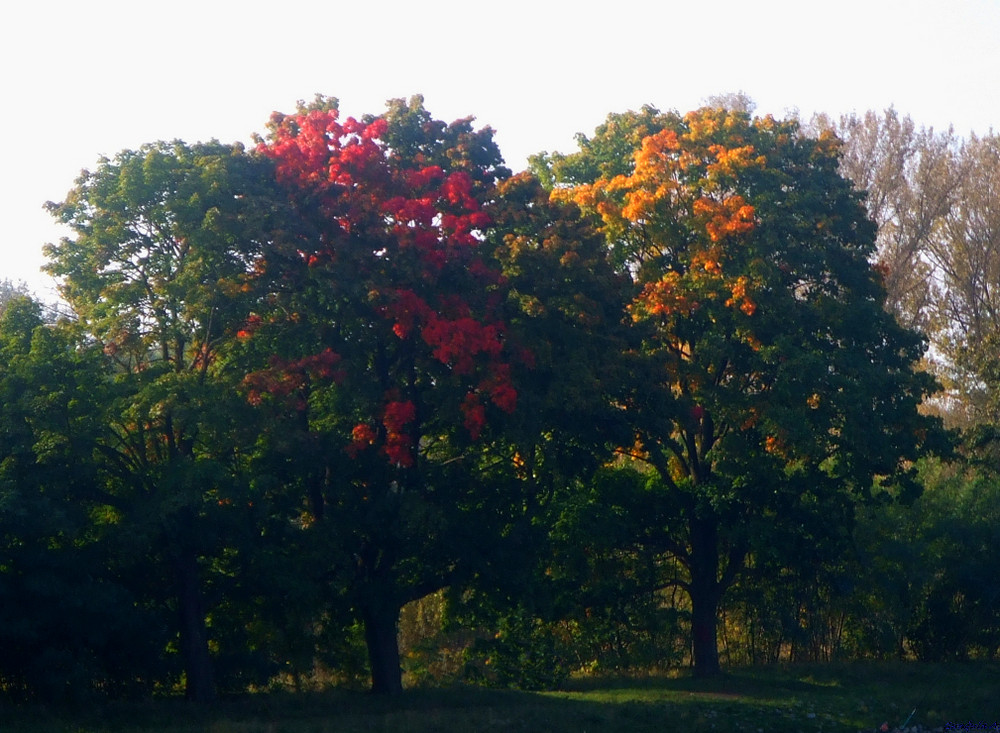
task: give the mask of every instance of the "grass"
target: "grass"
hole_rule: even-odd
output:
[[[15,733],[272,733],[507,732],[640,733],[644,731],[726,731],[801,732],[874,731],[885,721],[892,728],[901,725],[917,707],[910,724],[930,729],[967,721],[1000,724],[1000,665],[993,663],[934,665],[898,663],[849,663],[829,665],[780,666],[732,670],[717,679],[699,680],[686,675],[623,679],[575,679],[562,691],[539,693],[463,688],[413,690],[393,699],[341,691],[304,695],[271,694],[233,698],[204,708],[173,699],[145,703],[117,703],[75,710],[50,710],[38,707],[0,708],[0,731]]]

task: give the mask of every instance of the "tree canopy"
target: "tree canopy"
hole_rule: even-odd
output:
[[[774,519],[798,524],[802,513],[834,510],[843,515],[842,492],[866,496],[874,489],[908,491],[912,484],[912,461],[935,442],[939,426],[916,409],[934,389],[933,378],[915,369],[925,347],[919,336],[902,328],[884,308],[885,289],[870,261],[875,251],[875,230],[851,184],[838,173],[838,141],[831,135],[805,136],[796,122],[752,117],[738,110],[706,108],[683,116],[644,108],[640,114],[611,115],[592,138],[580,138],[580,153],[536,161],[549,166],[554,198],[574,201],[597,219],[621,266],[633,275],[640,290],[627,309],[642,338],[645,367],[625,405],[637,439],[629,454],[651,467],[674,504],[678,525],[664,529],[663,546],[680,567],[675,582],[691,595],[696,670],[717,671],[716,616],[723,594],[752,559],[755,546],[771,540]]]
[[[973,276],[989,258],[973,244],[990,238],[987,198],[992,140],[968,143],[984,174],[941,193],[940,211],[913,212],[913,188],[953,165],[950,138],[916,163],[899,163],[895,145],[917,144],[906,125],[874,129],[853,148],[823,127],[753,115],[750,99],[736,94],[684,115],[648,107],[611,115],[571,153],[539,153],[523,173],[508,171],[490,128],[434,119],[420,97],[390,101],[382,113],[345,118],[336,99],[320,96],[289,114],[275,113],[256,144],[155,142],[99,160],[50,211],[71,233],[45,250],[71,313],[55,324],[16,284],[0,284],[0,594],[5,602],[0,688],[48,698],[82,679],[88,694],[177,689],[196,701],[271,685],[366,676],[374,692],[397,693],[420,658],[411,619],[433,607],[444,620],[432,635],[459,634],[465,674],[497,684],[549,685],[577,667],[690,662],[698,674],[715,674],[726,659],[772,657],[793,636],[831,654],[840,641],[817,629],[835,614],[854,614],[858,653],[884,653],[879,628],[927,656],[946,657],[961,644],[944,631],[947,608],[980,564],[943,574],[929,570],[956,553],[858,537],[859,530],[899,516],[937,543],[954,536],[924,508],[953,495],[978,508],[995,483],[988,472],[948,473],[927,457],[947,452],[947,435],[925,406],[937,383],[921,366],[929,336],[987,392],[995,382],[989,293]],[[861,585],[885,580],[886,557],[896,551],[929,563],[894,603]],[[947,229],[971,244],[944,257],[939,238]],[[992,622],[982,594],[963,623]],[[925,267],[950,294],[919,293]],[[50,609],[54,597],[71,598],[72,620]],[[968,453],[989,453],[989,432]],[[742,639],[720,651],[720,631]],[[925,483],[939,493],[912,505]],[[859,589],[837,594],[853,572]]]

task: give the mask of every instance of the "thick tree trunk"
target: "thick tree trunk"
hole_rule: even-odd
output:
[[[710,598],[702,598],[696,593],[692,592],[692,625],[694,668],[695,675],[699,677],[706,677],[718,674],[721,670],[718,652],[717,623],[718,604]]]
[[[397,605],[375,601],[364,608],[362,614],[365,627],[365,634],[372,679],[371,692],[378,694],[397,694],[402,692],[402,674],[398,642],[398,624],[400,609]]]
[[[692,607],[692,638],[695,675],[701,677],[713,676],[721,672],[718,651],[718,609],[721,598],[719,573],[718,529],[714,518],[699,518],[690,521],[691,533],[690,592]]]
[[[208,638],[196,556],[191,552],[183,551],[174,561],[178,593],[178,605],[180,628],[180,644],[186,679],[185,694],[188,699],[197,702],[209,702],[214,700],[217,696],[212,662],[208,645]]]

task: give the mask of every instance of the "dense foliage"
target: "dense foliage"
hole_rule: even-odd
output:
[[[922,353],[922,342],[884,310],[885,292],[870,264],[876,234],[850,184],[838,174],[837,140],[828,134],[814,139],[800,134],[798,125],[724,109],[706,109],[683,116],[644,109],[640,115],[613,115],[576,154],[555,158],[549,166],[557,198],[571,198],[599,218],[611,249],[641,288],[627,308],[642,336],[643,374],[625,403],[637,439],[631,457],[653,471],[670,507],[657,543],[668,570],[661,582],[680,586],[690,598],[696,671],[717,672],[717,612],[727,590],[746,571],[774,552],[836,552],[837,535],[851,522],[853,503],[877,490],[906,492],[913,462],[936,437],[935,421],[918,415],[916,408],[933,389],[933,379],[912,369]]]
[[[335,99],[319,97],[288,115],[275,114],[257,145],[154,143],[99,161],[51,211],[72,233],[45,251],[72,316],[53,323],[18,285],[0,286],[0,687],[12,696],[55,699],[181,691],[194,700],[270,686],[368,683],[377,693],[456,676],[497,685],[551,687],[575,671],[691,665],[710,676],[723,664],[851,656],[994,657],[1000,648],[1000,623],[988,582],[996,539],[995,435],[982,424],[958,462],[946,463],[948,437],[921,406],[936,386],[920,365],[925,341],[894,318],[909,300],[889,290],[876,228],[843,170],[838,138],[721,105],[682,115],[649,109],[611,116],[575,153],[536,156],[528,173],[507,171],[490,129],[434,120],[419,98],[390,101],[384,114],[343,119]],[[980,350],[960,363],[978,365],[981,389],[992,390],[989,356]]]

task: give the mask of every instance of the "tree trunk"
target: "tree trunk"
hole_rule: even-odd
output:
[[[692,592],[692,622],[694,669],[695,676],[706,677],[718,674],[721,670],[718,652],[717,625],[717,616],[718,604],[710,598],[702,598],[696,593]]]
[[[180,644],[186,680],[185,694],[188,699],[197,702],[209,702],[217,699],[213,667],[208,645],[208,639],[196,555],[192,552],[182,551],[174,562],[178,592],[178,606],[180,626]]]
[[[377,600],[363,608],[362,614],[365,627],[365,635],[372,680],[371,691],[377,694],[397,694],[402,692],[402,674],[398,642],[398,624],[400,608],[392,603],[381,603]]]
[[[721,597],[719,575],[718,529],[714,518],[696,518],[691,521],[690,593],[692,606],[692,633],[694,670],[695,676],[704,677],[716,675],[721,671],[718,650],[718,608]]]

